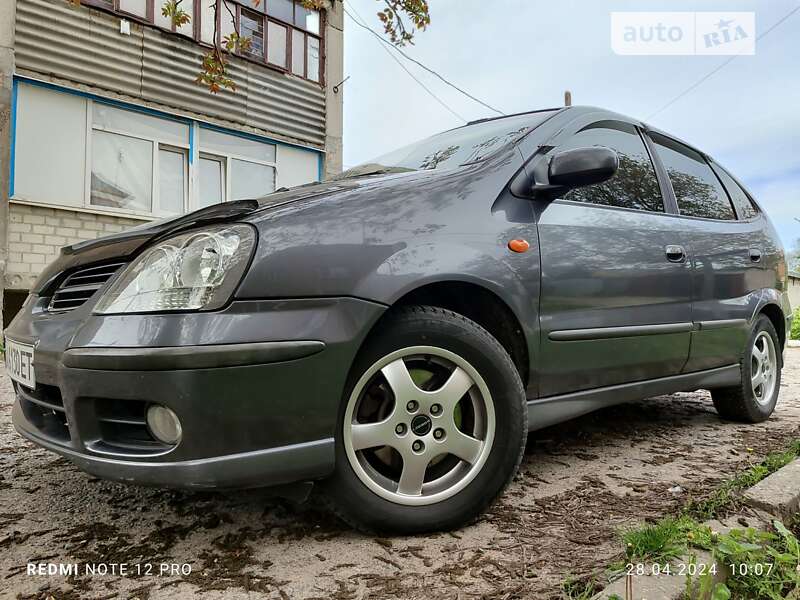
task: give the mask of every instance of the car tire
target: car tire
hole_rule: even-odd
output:
[[[772,322],[765,315],[760,315],[755,322],[741,359],[742,382],[738,386],[711,390],[714,406],[721,417],[729,420],[750,423],[762,422],[770,417],[776,405],[780,389],[782,361],[780,342]]]
[[[350,372],[339,415],[336,439],[336,465],[334,474],[324,485],[338,515],[353,527],[366,532],[407,534],[453,529],[470,522],[490,506],[512,480],[522,459],[527,433],[526,397],[520,375],[508,353],[491,334],[474,322],[457,313],[437,307],[415,306],[395,310],[387,315],[362,348]],[[393,445],[369,446],[387,440]]]

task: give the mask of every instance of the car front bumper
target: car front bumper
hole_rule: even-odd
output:
[[[334,432],[347,374],[363,338],[386,307],[351,298],[234,302],[222,312],[161,315],[92,315],[88,306],[60,315],[38,310],[35,297],[6,330],[6,338],[34,346],[35,391],[16,384],[17,397],[12,415],[17,432],[33,442],[65,457],[82,469],[100,477],[132,483],[184,488],[261,487],[318,479],[330,474],[334,465]],[[175,447],[157,441],[146,426],[145,412],[152,403],[170,407],[180,419],[183,437]]]

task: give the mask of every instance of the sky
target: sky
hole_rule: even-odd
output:
[[[799,0],[669,0],[612,1],[592,0],[429,0],[432,23],[405,51],[479,99],[507,114],[562,105],[564,90],[571,90],[574,104],[599,106],[638,118],[679,137],[707,152],[744,182],[770,216],[788,250],[800,236],[800,166],[800,10],[757,42],[754,56],[739,56],[667,109],[652,115],[729,58],[724,56],[619,56],[611,50],[610,15],[612,11],[753,11],[758,36],[799,5]],[[344,85],[344,165],[352,166],[432,134],[464,123],[429,95],[389,55],[380,42],[345,15],[345,75],[350,77]],[[405,62],[407,68],[457,114],[468,121],[494,115],[491,111],[457,92],[414,65]],[[379,0],[346,0],[345,7],[378,31]]]

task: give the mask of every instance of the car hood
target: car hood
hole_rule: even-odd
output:
[[[74,244],[63,247],[58,257],[46,267],[32,288],[33,293],[39,293],[52,285],[62,273],[84,265],[114,260],[125,260],[133,256],[145,245],[156,239],[199,225],[237,220],[248,220],[253,217],[301,201],[338,196],[354,191],[408,183],[421,177],[429,178],[433,171],[369,176],[310,184],[281,190],[258,199],[234,201],[208,207],[183,215],[160,220],[129,229],[124,232]]]

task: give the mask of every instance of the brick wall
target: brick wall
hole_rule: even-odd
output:
[[[42,207],[12,203],[9,208],[8,239],[8,260],[5,276],[5,289],[28,290],[43,268],[57,256],[62,246],[122,231],[133,226],[141,224],[140,220],[61,209]]]

